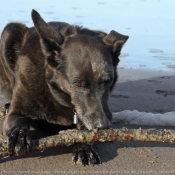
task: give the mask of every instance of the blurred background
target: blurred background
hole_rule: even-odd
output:
[[[53,21],[60,21],[82,26],[91,29],[96,29],[104,31],[108,33],[112,30],[115,30],[124,35],[129,35],[129,39],[122,50],[121,59],[119,66],[121,68],[146,69],[169,71],[175,70],[175,17],[174,13],[175,5],[175,0],[97,0],[90,1],[88,0],[65,0],[61,1],[55,0],[9,0],[7,1],[2,1],[0,8],[0,33],[1,33],[5,25],[10,22],[20,22],[25,24],[29,27],[33,26],[31,18],[31,10],[33,9],[37,10],[46,22]]]

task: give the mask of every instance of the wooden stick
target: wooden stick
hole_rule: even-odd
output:
[[[33,148],[32,152],[44,151],[45,150],[53,147],[62,146],[68,146],[77,143],[88,143],[95,142],[100,141],[98,142],[115,141],[133,141],[154,142],[165,142],[174,143],[175,141],[175,131],[173,130],[155,130],[147,129],[149,130],[143,129],[136,129],[138,130],[132,129],[123,128],[121,129],[116,129],[94,130],[90,131],[86,130],[68,130],[60,131],[58,135],[51,136],[37,140],[33,140]],[[7,156],[13,156],[17,154],[15,153],[12,155],[10,155],[8,151],[7,150],[7,145],[4,141],[4,139],[2,135],[0,135],[0,158],[2,158]]]

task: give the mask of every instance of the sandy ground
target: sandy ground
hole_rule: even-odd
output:
[[[83,167],[78,165],[74,165],[71,160],[73,146],[67,147],[60,147],[48,150],[41,153],[30,154],[26,156],[8,158],[0,160],[0,174],[16,174],[14,175],[23,174],[33,174],[31,175],[40,174],[99,174],[157,174],[175,174],[175,148],[173,144],[161,143],[126,142],[110,142],[106,143],[96,143],[93,148],[98,152],[102,159],[102,164],[94,167],[89,166]],[[168,72],[160,71],[152,71],[129,69],[125,69],[119,68],[119,79],[110,98],[109,103],[111,111],[121,111],[126,109],[157,113],[162,113],[170,111],[175,111],[175,75],[173,70]],[[125,125],[120,124],[113,123],[113,127],[121,127]],[[4,104],[5,99],[1,96],[1,101],[0,105]],[[130,124],[129,128],[137,128],[140,126],[131,126]],[[144,128],[149,128],[148,126],[144,126]]]

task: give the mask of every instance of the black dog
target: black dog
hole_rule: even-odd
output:
[[[58,22],[54,22],[46,23],[35,10],[32,10],[32,17],[35,27],[28,28],[24,25],[19,23],[11,23],[7,25],[2,33],[0,47],[0,81],[2,90],[11,101],[9,111],[3,126],[3,133],[7,136],[8,148],[10,152],[16,151],[20,154],[25,151],[30,150],[32,146],[30,127],[32,125],[39,129],[48,130],[52,128],[54,134],[63,129],[76,127],[73,123],[73,117],[75,112],[80,122],[76,125],[80,129],[109,128],[111,120],[111,114],[108,108],[107,102],[108,96],[117,79],[117,75],[116,68],[118,64],[120,52],[123,45],[129,37],[112,31],[108,34],[100,31],[96,31],[70,25],[66,23]],[[97,154],[92,150],[91,146],[83,145],[75,147],[73,157],[74,162],[79,162],[84,165],[89,164],[99,164],[100,160]],[[50,122],[51,127],[48,127]]]

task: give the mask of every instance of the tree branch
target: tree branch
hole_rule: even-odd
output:
[[[37,140],[33,140],[33,148],[32,152],[44,151],[45,150],[53,147],[62,146],[68,146],[77,143],[87,143],[99,141],[99,142],[114,141],[133,141],[154,142],[165,142],[174,143],[175,141],[175,131],[173,130],[150,130],[152,129],[147,130],[141,129],[142,128],[136,130],[132,129],[123,128],[121,129],[116,129],[94,130],[90,131],[84,130],[68,130],[60,131],[58,135],[51,136]],[[7,156],[11,156],[18,155],[15,153],[12,155],[7,150],[7,144],[6,144],[2,135],[0,135],[0,158],[2,158]]]

